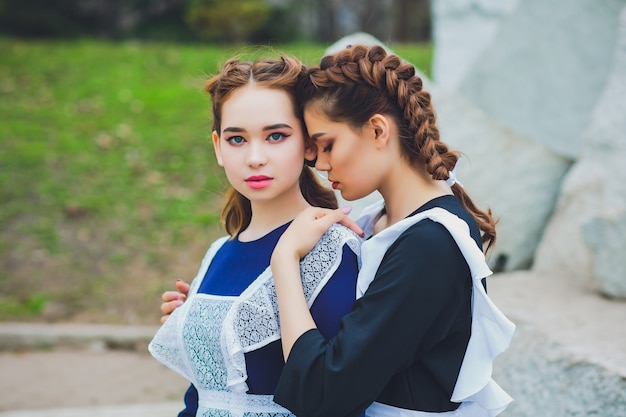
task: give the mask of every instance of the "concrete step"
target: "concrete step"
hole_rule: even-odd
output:
[[[515,400],[503,413],[500,417],[577,417],[586,416],[609,417],[626,417],[626,302],[609,300],[583,287],[567,277],[549,276],[536,272],[517,272],[497,275],[489,281],[489,295],[507,316],[518,325],[511,347],[496,362],[494,378]]]

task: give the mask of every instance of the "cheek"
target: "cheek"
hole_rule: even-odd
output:
[[[237,158],[236,159],[236,154],[230,152],[227,148],[223,148],[221,154],[222,166],[225,167],[225,168],[234,164]]]
[[[284,149],[284,151],[278,160],[278,162],[283,170],[291,172],[297,172],[298,176],[302,170],[304,166],[305,152],[304,146],[296,146],[289,149]]]

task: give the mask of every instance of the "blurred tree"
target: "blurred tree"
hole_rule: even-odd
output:
[[[430,40],[431,36],[430,13],[430,0],[393,0],[394,17],[394,22],[393,26],[395,30],[394,39],[399,42],[422,41]]]
[[[384,42],[405,42],[426,41],[430,40],[430,0],[309,0],[300,2],[302,6],[299,13],[299,18],[303,24],[299,28],[308,36],[322,42],[333,42],[342,36],[356,32],[368,32]]]
[[[349,28],[346,24],[342,24],[343,35],[353,31],[363,31],[371,34],[384,42],[391,38],[392,32],[390,29],[391,4],[391,0],[343,0],[342,5],[342,15],[349,13],[353,13],[353,28]]]
[[[262,0],[244,0],[235,2],[231,0],[190,0],[186,15],[187,21],[191,27],[201,38],[209,40],[218,40],[230,42],[241,42],[249,40],[254,32],[260,29],[270,15],[271,7]]]
[[[118,39],[136,38],[175,41],[204,40],[259,43],[288,41],[299,39],[312,39],[327,43],[333,42],[342,36],[357,31],[368,32],[385,42],[397,41],[404,42],[430,40],[430,13],[429,0],[173,0],[0,0],[0,33],[25,37],[65,37],[88,36]]]
[[[332,42],[336,40],[338,36],[336,25],[336,11],[335,0],[318,0],[313,3],[317,5],[317,12],[318,24],[317,37],[319,41],[328,42]]]
[[[301,11],[300,4],[297,0],[293,0],[280,4],[273,5],[270,9],[268,17],[265,20],[258,28],[251,33],[249,40],[255,43],[282,42],[293,41],[304,38],[304,33],[300,30],[298,15]]]
[[[188,39],[194,36],[188,29],[184,20],[185,0],[0,0],[0,33],[9,34],[24,37],[62,37],[89,36],[111,38],[122,38],[137,37],[175,40]]]
[[[41,37],[72,36],[82,33],[90,26],[94,24],[93,20],[81,18],[80,12],[77,8],[77,1],[45,0],[0,0],[0,33],[29,37]]]

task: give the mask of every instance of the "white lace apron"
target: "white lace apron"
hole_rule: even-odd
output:
[[[272,275],[269,267],[239,296],[219,296],[196,293],[214,255],[229,237],[225,237],[218,240],[210,247],[192,284],[187,301],[180,307],[176,309],[158,331],[149,345],[149,351],[159,361],[191,381],[197,389],[199,397],[197,416],[206,417],[281,417],[294,416],[290,411],[275,403],[272,395],[259,395],[247,394],[247,374],[244,354],[262,347],[280,338],[277,298]],[[360,242],[356,235],[342,226],[332,226],[301,262],[302,281],[306,299],[310,308],[321,290],[335,272],[341,262],[343,246],[347,243],[358,256],[360,252]]]
[[[451,400],[462,404],[457,410],[446,413],[428,413],[401,409],[382,404],[374,403],[366,412],[366,417],[381,417],[394,416],[419,417],[428,415],[466,417],[492,417],[503,411],[513,399],[491,378],[493,360],[508,348],[516,326],[504,316],[489,298],[481,282],[482,279],[492,274],[486,262],[483,254],[470,234],[468,225],[457,216],[442,208],[433,208],[409,217],[385,229],[364,242],[361,248],[362,265],[357,282],[357,299],[363,295],[373,280],[382,259],[390,245],[409,227],[426,218],[436,221],[446,227],[456,242],[470,268],[473,283],[472,300],[472,318],[471,335]],[[371,234],[376,218],[383,208],[384,202],[380,201],[364,209],[363,214],[357,221],[367,234]]]

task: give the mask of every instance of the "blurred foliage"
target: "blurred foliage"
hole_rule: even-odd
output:
[[[44,294],[36,293],[24,299],[8,299],[0,303],[0,321],[13,318],[30,318],[40,316],[44,310],[47,302],[47,296]]]
[[[112,0],[105,1],[89,0],[0,0],[0,33],[29,38],[58,38],[91,37],[114,39],[124,39],[135,38],[147,40],[187,41],[254,42],[294,40],[296,31],[295,21],[291,16],[293,0],[274,5],[262,0],[244,0],[234,2],[230,0]]]
[[[382,3],[375,0],[236,0],[0,0],[0,34],[28,38],[93,38],[123,40],[134,39],[176,42],[195,42],[214,41],[232,43],[244,42],[263,43],[287,42],[316,39],[328,43],[345,34],[357,31],[366,31],[388,42],[393,38],[407,42],[411,40],[428,40],[430,31],[430,8],[428,0],[394,0]]]
[[[262,0],[246,0],[235,2],[228,0],[192,0],[186,13],[186,18],[191,28],[195,31],[204,39],[213,41],[218,40],[224,40],[230,42],[242,42],[248,40],[251,34],[260,27],[269,16],[270,6]]]

